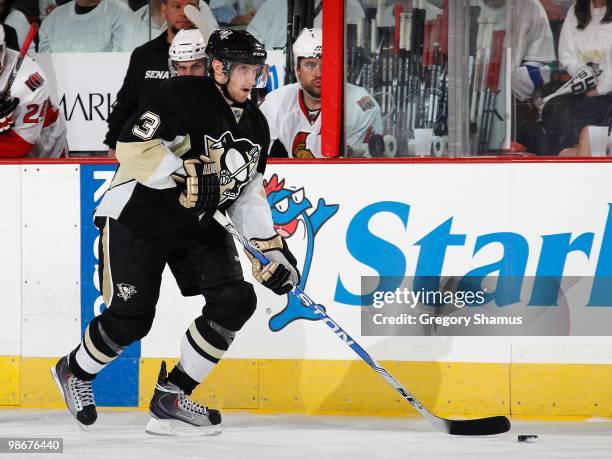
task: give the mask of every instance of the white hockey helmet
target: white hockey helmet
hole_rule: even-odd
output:
[[[199,30],[197,29],[183,29],[178,31],[171,43],[169,50],[169,65],[171,76],[176,76],[176,70],[173,62],[179,62],[192,61],[200,59],[206,59],[206,43]]]
[[[304,28],[300,33],[293,45],[292,50],[293,51],[294,67],[297,71],[297,66],[299,58],[307,58],[320,59],[322,56],[322,29],[318,28]]]

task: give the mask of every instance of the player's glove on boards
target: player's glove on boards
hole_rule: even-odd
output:
[[[11,99],[0,101],[0,132],[4,132],[11,129],[15,121],[14,115],[14,111],[17,107],[21,99],[15,97]]]
[[[179,201],[182,206],[190,210],[201,219],[205,217],[210,218],[216,210],[220,201],[220,189],[218,177],[214,161],[202,154],[199,158],[185,160],[183,163],[186,175],[175,173],[171,177],[181,186],[183,186],[183,191],[179,197]]]
[[[270,239],[251,239],[251,243],[269,259],[270,263],[264,266],[255,258],[246,252],[252,263],[252,269],[253,275],[257,281],[277,294],[282,295],[288,293],[299,281],[300,277],[297,267],[297,262],[295,258],[288,248],[284,240],[278,235]]]

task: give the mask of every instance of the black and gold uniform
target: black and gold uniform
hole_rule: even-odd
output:
[[[229,234],[209,215],[202,219],[181,200],[191,188],[178,185],[174,175],[188,174],[190,160],[215,164],[207,173],[215,182],[213,208],[227,214],[238,229],[271,259],[268,265],[253,261],[254,278],[278,294],[286,294],[299,280],[295,259],[273,228],[272,217],[263,187],[263,176],[270,139],[267,120],[251,100],[239,103],[232,99],[227,87],[234,71],[252,71],[248,75],[260,75],[266,55],[264,47],[245,31],[217,30],[209,39],[207,50],[209,61],[216,61],[217,71],[211,70],[212,78],[189,76],[170,79],[160,84],[156,92],[141,106],[124,127],[117,143],[119,167],[111,184],[95,213],[95,221],[100,231],[99,256],[99,277],[106,309],[89,323],[80,346],[57,363],[56,374],[67,376],[61,384],[68,389],[74,386],[68,379],[77,377],[77,385],[86,385],[128,345],[146,336],[152,326],[164,268],[170,266],[183,295],[203,295],[207,303],[186,332],[181,343],[181,360],[165,379],[165,365],[157,385],[169,384],[188,395],[207,375],[227,350],[235,336],[255,311],[256,298],[253,286],[245,281],[234,243]],[[94,423],[95,416],[87,415],[87,422]]]

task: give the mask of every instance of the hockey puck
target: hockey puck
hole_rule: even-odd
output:
[[[530,434],[528,435],[518,435],[518,442],[531,442],[537,440],[538,436],[539,435]]]

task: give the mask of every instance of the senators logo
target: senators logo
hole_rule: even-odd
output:
[[[35,73],[30,75],[25,84],[32,92],[36,91],[38,88],[42,87],[44,83],[44,79],[42,77],[39,73]]]
[[[296,135],[293,141],[291,152],[292,156],[296,158],[305,159],[311,159],[315,157],[310,150],[306,146],[307,138],[310,133],[301,131],[296,134]]]
[[[361,108],[361,110],[365,112],[369,110],[374,109],[376,106],[375,102],[368,96],[363,96],[362,98],[357,101],[357,105]]]

